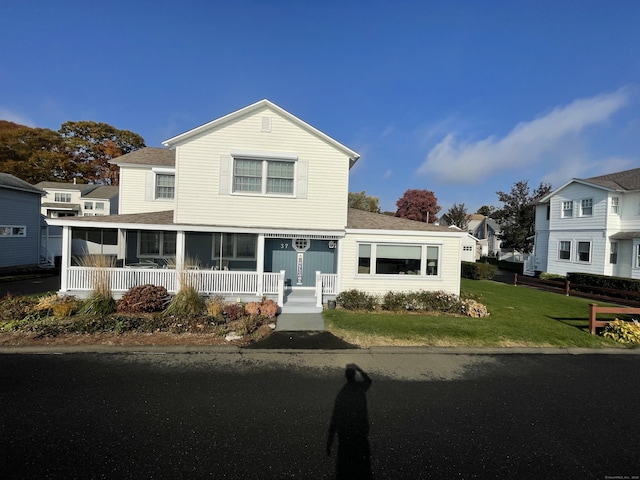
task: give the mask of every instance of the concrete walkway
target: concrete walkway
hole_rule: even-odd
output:
[[[319,313],[297,313],[285,314],[287,313],[278,315],[276,325],[276,332],[280,332],[284,331],[288,332],[295,331],[305,331],[309,332],[314,331],[325,331],[325,325],[322,315]]]

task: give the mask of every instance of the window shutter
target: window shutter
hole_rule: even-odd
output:
[[[232,162],[232,157],[228,155],[220,155],[220,171],[219,194],[222,195],[230,195],[231,174]]]
[[[308,162],[303,160],[299,160],[297,164],[297,180],[296,197],[306,199],[308,192]]]
[[[145,177],[145,201],[151,201],[155,200],[154,188],[155,176],[153,172],[146,172]]]

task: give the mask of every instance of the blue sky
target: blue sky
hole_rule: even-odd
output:
[[[395,210],[395,202],[409,188],[433,190],[444,214],[453,203],[464,203],[471,214],[482,205],[499,205],[496,190],[508,191],[515,182],[526,179],[533,188],[542,180],[558,187],[572,177],[584,178],[640,166],[640,2],[634,0],[430,1],[189,1],[23,1],[4,4],[0,18],[0,119],[57,130],[64,121],[94,120],[139,133],[149,146],[161,146],[161,141],[264,98],[269,99],[362,155],[351,173],[350,189],[378,196],[383,210]]]

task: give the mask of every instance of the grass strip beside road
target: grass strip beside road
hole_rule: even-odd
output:
[[[592,300],[576,297],[571,297],[526,287],[509,285],[492,281],[479,281],[462,279],[462,290],[487,306],[490,316],[485,318],[476,318],[441,315],[427,315],[408,312],[404,313],[376,312],[352,312],[344,310],[325,310],[324,315],[326,327],[330,332],[348,342],[364,347],[389,345],[396,346],[551,347],[584,347],[591,348],[614,347],[625,348],[620,343],[589,333],[588,326],[589,304]],[[598,319],[615,318],[604,315]]]

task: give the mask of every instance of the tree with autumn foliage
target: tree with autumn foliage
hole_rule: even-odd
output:
[[[430,190],[408,189],[396,203],[397,208],[396,217],[406,218],[407,219],[429,223],[434,223],[437,219],[437,213],[442,209],[438,205],[436,195]]]
[[[63,123],[59,131],[61,136],[72,155],[76,164],[90,166],[85,179],[92,183],[99,183],[107,185],[118,185],[119,171],[117,166],[109,163],[110,160],[146,146],[140,135],[127,130],[119,130],[109,124],[89,121],[70,122]]]
[[[119,130],[107,124],[92,122],[65,122],[59,131],[42,128],[33,128],[6,121],[0,121],[0,171],[11,174],[32,184],[45,181],[69,182],[75,179],[81,182],[118,185],[118,167],[108,163],[111,159],[145,146],[142,137],[126,130]]]
[[[358,193],[350,192],[348,194],[348,204],[349,208],[352,208],[375,213],[380,213],[379,202],[378,197],[371,196],[367,195],[365,191],[362,191]]]

